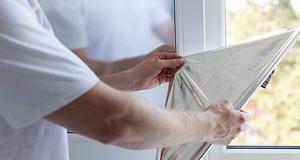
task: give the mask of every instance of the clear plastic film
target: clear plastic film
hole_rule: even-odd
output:
[[[295,43],[299,35],[299,30],[292,30],[278,33],[270,36],[239,44],[184,57],[186,62],[182,69],[177,72],[173,80],[170,84],[169,91],[166,103],[167,108],[181,111],[188,110],[199,112],[203,111],[212,103],[222,99],[228,100],[233,104],[235,109],[238,110],[247,102],[255,91],[268,77],[285,55],[290,47]],[[194,142],[174,147],[160,149],[159,160],[197,160],[202,158],[212,145],[205,142]]]

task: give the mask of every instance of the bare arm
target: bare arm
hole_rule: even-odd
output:
[[[109,74],[101,76],[101,80],[112,87],[121,90],[134,91],[147,89],[155,87],[160,85],[163,83],[169,82],[179,68],[183,67],[184,61],[181,56],[178,55],[174,52],[175,50],[174,46],[162,46],[150,53],[148,57],[143,61],[134,67],[117,73]],[[99,62],[100,61],[94,62],[96,61],[86,59],[87,63],[96,73],[98,69],[106,70],[107,64]]]
[[[168,53],[160,52],[151,55],[141,63],[134,67],[130,69],[117,73],[109,75],[101,76],[101,80],[107,84],[117,89],[122,90],[133,91],[149,89],[160,85],[164,83],[169,82],[176,72],[184,65],[184,61],[181,56],[174,53]]]
[[[170,146],[192,141],[206,141],[221,144],[230,142],[241,130],[241,128],[245,121],[245,116],[241,113],[228,109],[229,103],[224,102],[212,107],[211,111],[199,113],[189,112],[179,112],[160,109],[150,103],[141,100],[126,93],[115,90],[100,82],[88,92],[68,105],[46,117],[45,119],[65,127],[70,130],[80,134],[99,141],[106,144],[111,144],[130,149],[140,149],[166,146]]]
[[[171,45],[164,45],[159,47],[151,52],[147,54],[135,57],[129,58],[124,59],[112,62],[108,62],[96,60],[93,60],[88,58],[86,50],[84,48],[71,50],[81,58],[86,63],[87,63],[92,70],[99,76],[105,75],[112,74],[124,71],[134,67],[138,64],[139,64],[147,58],[154,54],[163,53],[175,53],[175,46]]]
[[[146,58],[149,55],[143,55],[131,58],[128,58],[116,61],[110,62],[95,60],[88,58],[88,53],[87,55],[86,49],[82,48],[78,49],[71,50],[76,54],[86,63],[87,63],[90,68],[99,76],[116,73],[119,72],[126,70],[135,66]]]

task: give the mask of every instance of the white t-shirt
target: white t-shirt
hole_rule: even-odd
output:
[[[66,129],[55,124],[42,120],[43,117],[53,112],[69,103],[88,91],[98,82],[98,78],[94,74],[81,60],[61,44],[54,35],[54,34],[38,3],[34,0],[1,0],[0,3],[0,103],[0,159],[7,160],[69,160]]]

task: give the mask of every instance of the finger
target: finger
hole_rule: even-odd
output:
[[[208,111],[216,113],[219,112],[218,104],[216,103],[212,103],[214,104],[210,104],[209,107],[207,107],[205,111]]]
[[[160,65],[161,69],[164,68],[168,68],[177,69],[175,68],[184,64],[184,60],[182,59],[173,59],[169,60],[160,60]]]
[[[181,69],[184,65],[185,64],[178,66],[177,66],[175,70],[175,73],[174,74]]]
[[[227,138],[225,139],[217,139],[213,141],[209,142],[210,144],[225,145],[229,145],[233,139],[234,138]]]
[[[223,139],[224,143],[224,145],[229,145],[236,137],[236,135],[229,135],[229,136]]]
[[[246,122],[249,121],[250,121],[251,117],[251,115],[247,112],[239,112],[243,117]]]
[[[229,135],[225,134],[222,134],[224,135],[220,135],[219,138],[220,139],[224,139]]]
[[[166,82],[168,83],[169,81],[170,83],[173,77],[166,77]]]
[[[160,52],[159,55],[161,59],[167,59],[165,60],[172,59],[180,59],[183,57],[179,55],[174,52],[172,53],[164,52]]]
[[[231,109],[233,109],[234,108],[232,104],[233,103],[231,103],[227,100],[223,99],[219,101],[219,105],[220,104],[225,107]]]
[[[172,69],[168,68],[166,74],[164,75],[166,82],[170,82],[173,78],[178,70],[176,69]]]
[[[230,134],[236,134],[234,135],[239,134],[242,132],[245,132],[246,131],[250,128],[249,125],[245,124],[242,125],[234,129]]]
[[[167,75],[165,76],[169,76],[169,77],[174,75],[174,69],[167,69]]]
[[[173,77],[183,66],[184,65],[179,65],[181,66],[178,66],[174,69],[171,70],[172,72]]]
[[[174,45],[164,45],[160,47],[159,50],[159,51],[164,52],[174,52],[172,53],[176,52],[176,49]]]
[[[165,82],[166,81],[166,77],[168,70],[167,68],[163,68],[161,72],[158,77],[159,79],[159,84],[161,84]]]
[[[237,128],[231,133],[234,134],[236,134],[234,135],[241,133],[242,131],[242,126]]]
[[[173,76],[170,70],[172,69],[164,68],[160,75],[161,79],[163,79],[164,84],[165,82],[169,82]]]
[[[251,119],[251,115],[247,112],[242,112],[242,113],[244,116],[246,120],[246,121],[250,121]]]
[[[237,111],[233,111],[233,115],[231,116],[235,119],[233,119],[236,124],[238,125],[242,125],[246,123],[246,122],[250,120],[250,118],[249,114]]]

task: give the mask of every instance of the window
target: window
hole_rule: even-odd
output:
[[[246,111],[250,112],[253,117],[248,131],[242,134],[227,147],[217,146],[213,148],[209,155],[210,159],[235,160],[263,160],[267,159],[278,160],[286,159],[291,160],[295,159],[300,159],[300,93],[300,41],[291,50],[286,58],[277,68],[267,89],[261,89],[257,92],[252,99],[244,108]],[[300,0],[227,0],[223,7],[226,8],[223,17],[219,17],[219,22],[226,18],[226,25],[222,26],[226,33],[226,43],[231,44],[243,41],[251,37],[269,32],[298,27],[300,24]],[[220,1],[217,3],[224,3]]]
[[[250,123],[250,127],[248,131],[244,133],[231,144],[234,145],[242,145],[253,146],[261,145],[268,146],[295,146],[300,145],[300,88],[300,45],[298,42],[291,50],[285,59],[277,68],[267,89],[260,89],[255,95],[245,108],[245,110],[251,113],[253,119]],[[250,1],[242,0],[227,0],[227,23],[226,27],[227,39],[228,44],[239,42],[252,36],[287,28],[295,28],[300,22],[300,13],[295,10],[297,6],[296,2],[300,5],[299,1],[283,0],[254,0]]]
[[[214,146],[204,160],[281,160],[285,159],[290,160],[299,160],[300,158],[300,142],[300,134],[298,129],[300,126],[300,103],[296,100],[300,99],[300,46],[299,42],[282,64],[277,68],[272,80],[267,89],[261,89],[255,95],[253,99],[244,109],[248,111],[254,116],[250,124],[252,127],[249,131],[243,134],[229,146]],[[175,9],[177,16],[176,23],[185,24],[184,35],[176,33],[177,39],[179,35],[186,42],[191,42],[183,45],[188,45],[188,49],[183,51],[186,53],[210,49],[218,47],[243,41],[250,37],[286,28],[293,28],[300,24],[300,0],[197,0],[175,0]],[[180,53],[184,52],[180,49]]]

